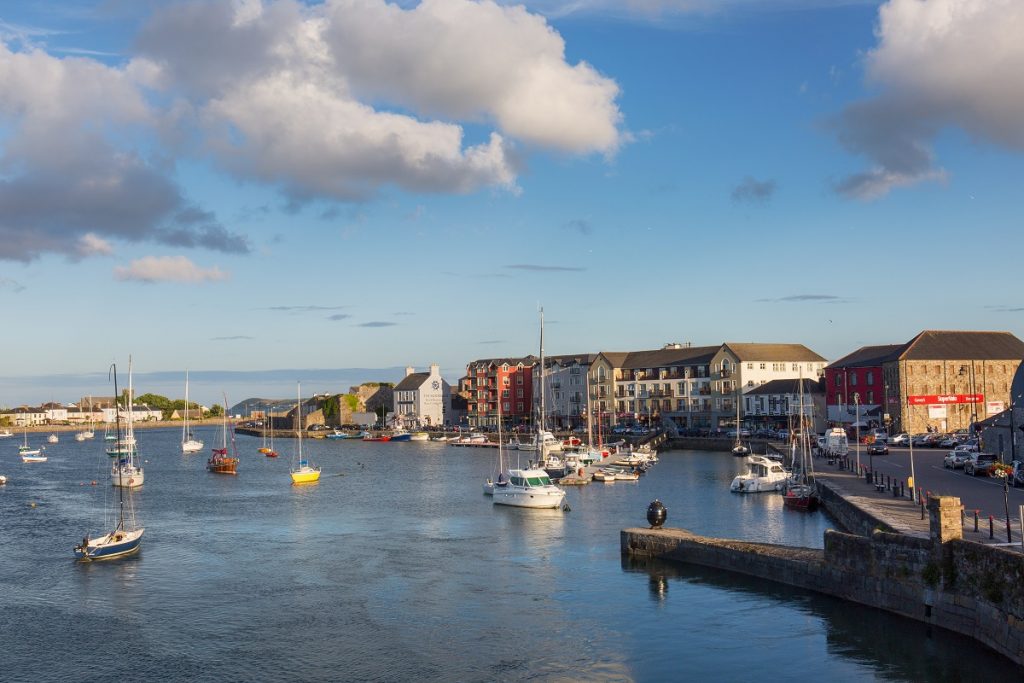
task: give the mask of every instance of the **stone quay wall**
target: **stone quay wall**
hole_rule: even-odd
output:
[[[869,537],[877,530],[892,532],[893,530],[889,524],[863,508],[853,503],[832,488],[825,480],[817,480],[820,502],[843,529],[857,535]]]
[[[821,550],[703,537],[681,529],[626,529],[621,532],[620,543],[622,554],[666,559],[731,571],[819,592],[898,614],[972,637],[1024,666],[1024,555],[1002,548],[961,540],[960,502],[958,498],[942,497],[929,500],[931,538],[925,539],[875,529],[867,536],[828,530]]]

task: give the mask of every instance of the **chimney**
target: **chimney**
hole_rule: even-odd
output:
[[[410,366],[407,366],[405,370],[405,376],[407,377],[414,373],[415,371],[414,367]]]
[[[430,372],[430,376],[439,376],[439,365],[435,363],[431,363],[429,367]]]

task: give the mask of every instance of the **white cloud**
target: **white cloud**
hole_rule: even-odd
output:
[[[946,173],[935,161],[930,144],[944,127],[957,126],[975,137],[1018,151],[1024,151],[1024,39],[1024,3],[1017,0],[891,0],[879,9],[878,44],[866,57],[868,82],[881,88],[875,99],[850,105],[832,123],[841,142],[853,152],[867,156],[873,163],[872,170],[849,177],[836,186],[841,193],[862,198],[880,197],[893,188],[946,177]]]
[[[134,261],[128,266],[119,266],[115,268],[114,275],[118,280],[127,281],[139,281],[147,283],[164,282],[197,283],[226,280],[228,275],[216,267],[205,269],[201,268],[184,256],[175,256],[159,257],[149,256]]]
[[[77,248],[78,253],[82,256],[101,255],[110,255],[114,252],[110,243],[93,233],[87,233],[80,238]]]

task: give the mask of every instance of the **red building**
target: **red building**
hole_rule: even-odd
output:
[[[882,364],[896,355],[906,347],[905,343],[896,345],[864,346],[825,367],[826,417],[832,424],[851,425],[859,418],[864,426],[875,425],[882,426],[884,417],[885,389],[882,370]]]
[[[468,364],[466,375],[468,394],[467,418],[471,427],[496,427],[500,413],[506,426],[523,423],[529,420],[532,413],[533,367],[538,361],[533,355],[521,358],[476,359]]]

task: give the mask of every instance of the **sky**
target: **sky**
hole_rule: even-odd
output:
[[[545,310],[545,352],[551,354],[654,349],[672,341],[708,345],[729,341],[802,343],[832,361],[865,344],[903,343],[923,329],[1007,330],[1024,338],[1020,273],[1024,124],[1024,4],[1016,0],[537,0],[520,3],[459,0],[210,1],[206,2],[0,0],[0,307],[3,317],[0,407],[110,394],[107,368],[132,356],[137,390],[181,398],[188,368],[193,399],[209,403],[303,392],[341,392],[362,381],[399,380],[406,366],[438,365],[453,384],[473,359],[538,353],[539,309]]]

